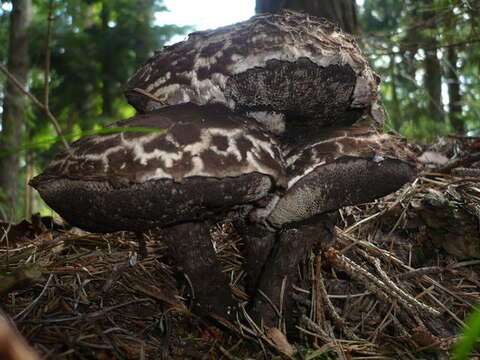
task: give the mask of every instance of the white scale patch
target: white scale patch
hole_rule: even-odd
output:
[[[318,167],[326,164],[326,161],[322,161],[317,163],[313,166],[306,169],[305,170],[302,174],[299,174],[293,177],[288,180],[288,190],[300,180],[309,174],[313,171]]]
[[[334,143],[336,147],[336,153],[333,153],[335,159],[345,155],[356,156],[355,152],[345,152],[343,142],[350,139],[354,141],[358,139],[365,143],[379,144],[389,140],[390,135],[383,133],[379,133],[373,132],[365,136],[365,135],[360,137],[350,136],[347,131],[343,135],[327,139],[327,140],[317,142],[310,145],[301,151],[288,157],[286,160],[287,168],[292,166],[301,158],[303,151],[312,151],[313,155],[312,157],[318,160],[312,162],[312,166],[305,168],[302,173],[296,174],[288,180],[288,189],[295,185],[298,181],[312,172],[319,167],[324,165],[327,163],[318,153],[315,148],[326,143]],[[373,160],[377,162],[382,161],[386,158],[377,154],[375,154]]]
[[[262,111],[258,111],[254,112],[247,112],[246,115],[253,118],[264,126],[266,130],[276,135],[280,135],[284,133],[286,127],[285,120],[285,115],[282,113]]]

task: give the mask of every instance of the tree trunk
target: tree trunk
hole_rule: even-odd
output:
[[[25,162],[26,162],[25,166],[24,199],[24,217],[27,219],[31,219],[32,215],[33,203],[33,188],[28,185],[29,180],[33,177],[34,173],[34,166],[32,152],[31,150],[27,150],[25,157]]]
[[[442,68],[437,55],[438,48],[437,47],[437,40],[434,31],[431,31],[425,42],[425,58],[424,62],[425,70],[425,85],[428,97],[428,111],[431,117],[435,122],[440,123],[444,121],[444,116],[441,92],[441,86]],[[433,0],[429,0],[425,2],[426,7],[423,13],[423,17],[425,20],[427,26],[434,26],[429,24],[434,15]]]
[[[390,114],[390,116],[394,130],[399,131],[401,127],[402,123],[402,117],[400,103],[397,92],[396,71],[395,56],[394,54],[390,56],[390,72],[391,80],[392,102],[392,108],[395,114]]]
[[[441,95],[441,73],[442,75],[441,66],[437,54],[437,49],[434,45],[433,48],[426,50],[425,63],[424,61],[425,69],[425,84],[428,96],[428,111],[434,121],[440,123],[444,121],[443,105]],[[432,38],[430,44],[436,45],[436,41]]]
[[[461,133],[465,133],[465,125],[461,118],[462,108],[462,99],[460,91],[460,81],[459,81],[457,64],[458,58],[457,53],[455,48],[448,48],[447,53],[447,76],[449,99],[449,116],[450,122],[456,132]]]
[[[10,26],[8,64],[8,69],[10,73],[18,79],[21,84],[25,86],[29,67],[28,48],[28,36],[27,32],[31,21],[32,7],[31,0],[15,0],[11,2],[13,6],[10,18]],[[25,119],[25,97],[22,92],[15,87],[12,83],[7,82],[5,89],[5,94],[3,106],[2,123],[0,141],[0,152],[7,151],[20,146]],[[18,184],[18,180],[20,168],[19,159],[19,154],[16,152],[4,157],[0,157],[0,186],[4,193],[3,201],[11,211],[9,215],[15,215],[17,203]]]
[[[133,49],[135,53],[135,67],[139,67],[143,65],[151,57],[152,53],[151,49],[154,47],[148,40],[152,38],[150,25],[151,23],[150,16],[151,18],[151,10],[154,5],[153,3],[141,8],[139,13],[137,14],[138,18],[143,20],[136,23],[136,40]]]
[[[356,33],[357,29],[356,4],[354,0],[256,0],[256,13],[272,12],[276,12],[284,8],[292,9],[298,11],[302,11],[317,16],[326,18],[336,23],[345,31],[352,34]]]
[[[103,41],[101,64],[102,64],[102,115],[110,118],[114,117],[113,104],[113,94],[111,74],[112,65],[110,60],[113,55],[110,51],[111,47],[108,41]],[[110,32],[109,24],[111,15],[110,9],[107,3],[103,2],[101,14],[102,24],[102,35],[108,39]]]

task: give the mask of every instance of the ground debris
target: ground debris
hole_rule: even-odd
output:
[[[3,311],[8,314],[31,346],[47,359],[232,359],[315,358],[327,353],[341,359],[370,358],[393,359],[443,359],[447,357],[465,319],[480,298],[480,178],[475,175],[478,168],[475,159],[480,149],[476,138],[448,137],[446,142],[421,150],[437,152],[448,159],[424,164],[418,178],[395,193],[371,203],[341,209],[335,241],[325,246],[316,246],[299,267],[298,276],[293,287],[295,307],[293,324],[282,321],[272,330],[255,323],[248,312],[243,250],[245,243],[230,223],[220,224],[211,229],[212,240],[224,272],[229,275],[230,287],[241,306],[236,322],[203,320],[190,312],[192,302],[189,282],[175,267],[166,247],[153,233],[145,236],[149,256],[140,258],[136,235],[124,232],[105,235],[82,233],[50,220],[37,217],[31,222],[22,222],[19,227],[1,223],[0,246],[0,293]]]

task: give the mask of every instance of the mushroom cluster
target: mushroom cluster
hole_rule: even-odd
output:
[[[267,324],[275,323],[274,313],[266,308],[280,299],[278,295],[284,279],[318,238],[317,228],[328,214],[344,206],[366,202],[393,192],[415,175],[403,138],[357,124],[363,115],[370,114],[381,123],[381,111],[377,108],[378,77],[372,72],[353,39],[326,20],[290,11],[277,14],[261,14],[245,22],[210,31],[192,33],[187,40],[158,52],[129,80],[126,90],[127,99],[141,114],[109,126],[120,130],[86,136],[72,144],[72,151],[62,153],[39,175],[29,182],[39,191],[46,203],[72,224],[93,232],[132,231],[139,233],[154,229],[169,247],[178,266],[189,278],[194,290],[194,307],[202,313],[213,313],[225,318],[233,316],[236,305],[216,258],[209,234],[209,226],[227,218],[237,222],[247,244],[246,266],[253,309],[264,317]],[[152,132],[135,132],[134,128],[150,128]]]

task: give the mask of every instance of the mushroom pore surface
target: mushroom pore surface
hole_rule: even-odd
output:
[[[379,133],[374,129],[358,125],[345,128],[326,129],[322,137],[305,147],[292,151],[286,158],[287,166],[288,190],[280,199],[269,215],[267,221],[272,225],[277,228],[290,224],[305,221],[317,215],[338,209],[344,206],[353,205],[374,200],[393,192],[412,179],[416,174],[414,157],[409,151],[403,138],[389,133]]]

